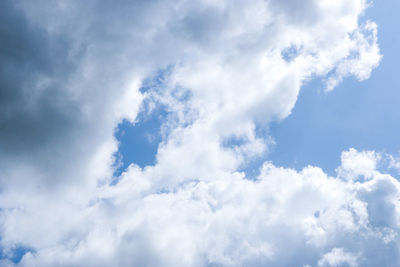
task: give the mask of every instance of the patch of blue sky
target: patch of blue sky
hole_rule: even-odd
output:
[[[166,68],[158,70],[156,74],[153,76],[149,77],[143,81],[141,88],[139,89],[141,93],[143,93],[151,91],[158,91],[158,90],[163,88],[170,74],[173,70],[174,66],[170,65],[166,67]]]
[[[120,123],[115,133],[115,136],[119,142],[118,152],[117,153],[116,170],[113,176],[118,176],[133,163],[143,168],[144,167],[150,165],[154,165],[156,160],[156,155],[161,138],[160,129],[164,116],[163,111],[158,112],[154,112],[150,115],[140,120],[133,124],[126,120]]]
[[[133,123],[127,120],[123,120],[117,127],[114,134],[119,143],[118,150],[116,154],[115,169],[114,176],[117,177],[133,163],[142,168],[156,163],[156,156],[159,144],[162,140],[161,131],[161,126],[166,119],[168,113],[162,105],[157,105],[153,108],[149,108],[149,102],[153,101],[149,99],[144,101],[142,108],[135,122]],[[157,91],[163,88],[168,75],[171,70],[171,66],[163,70],[161,70],[153,77],[146,79],[140,89],[141,93],[147,93],[151,91]]]
[[[162,127],[167,121],[173,124],[174,118],[168,109],[168,106],[156,99],[152,99],[151,92],[160,93],[164,88],[168,81],[168,78],[174,66],[168,66],[166,69],[160,70],[152,77],[146,79],[140,89],[141,93],[148,94],[149,98],[145,99],[142,105],[141,111],[134,123],[124,120],[118,125],[114,134],[119,143],[118,150],[116,156],[114,177],[118,177],[124,171],[132,164],[135,164],[142,168],[156,163],[156,156],[159,145],[165,136],[161,136],[168,134],[168,129]],[[190,97],[190,92],[178,87],[171,91],[172,96],[177,100],[183,102],[189,101]],[[185,127],[192,122],[190,120],[181,124]]]
[[[34,253],[34,250],[30,248],[23,246],[16,246],[15,248],[10,251],[6,253],[2,250],[0,250],[0,260],[2,260],[6,259],[10,261],[15,264],[18,264],[22,259],[25,254],[29,252]]]
[[[290,62],[294,60],[299,54],[299,49],[295,46],[293,45],[283,50],[281,54],[282,58],[287,62]]]
[[[360,82],[353,78],[347,78],[332,92],[324,92],[324,83],[320,80],[311,81],[302,89],[295,107],[289,117],[281,122],[272,124],[269,131],[276,143],[268,157],[277,165],[294,168],[299,170],[308,165],[320,166],[329,174],[334,175],[335,169],[340,163],[340,153],[353,147],[359,150],[373,150],[384,153],[398,155],[400,150],[400,80],[399,72],[400,56],[399,50],[400,44],[400,32],[398,15],[400,11],[400,1],[375,1],[373,8],[369,8],[365,16],[377,23],[379,28],[378,37],[381,52],[384,56],[380,64],[372,73],[370,79]]]

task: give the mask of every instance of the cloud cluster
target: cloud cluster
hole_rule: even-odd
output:
[[[301,85],[315,77],[326,77],[326,89],[331,90],[345,77],[352,75],[361,80],[367,79],[380,60],[376,24],[360,19],[368,5],[365,0],[308,1],[279,0],[193,1],[84,1],[53,2],[44,0],[34,2],[5,0],[0,3],[0,39],[5,40],[0,45],[0,185],[2,266],[282,266],[393,265],[398,261],[399,181],[377,168],[381,156],[373,151],[359,152],[353,149],[343,153],[336,177],[330,177],[317,167],[306,167],[300,172],[275,166],[268,162],[262,163],[259,176],[250,179],[241,169],[268,150],[271,139],[267,131],[269,122],[286,118],[295,104]],[[118,144],[113,135],[115,128],[124,118],[135,124],[139,113],[151,112],[154,107],[163,107],[167,113],[154,166],[140,168],[133,163],[119,178],[112,177],[114,155]],[[20,260],[13,260],[22,248],[24,252]]]
[[[35,244],[34,251],[26,253],[21,262],[20,266],[160,266],[332,266],[340,266],[344,264],[351,266],[395,266],[399,260],[398,249],[398,233],[400,226],[400,182],[391,176],[375,170],[372,177],[363,175],[356,180],[328,176],[318,167],[309,166],[300,171],[276,167],[269,163],[264,163],[260,175],[254,180],[245,179],[244,174],[237,173],[211,181],[188,181],[173,190],[157,191],[138,167],[131,166],[116,186],[109,186],[100,188],[96,199],[86,206],[65,204],[60,212],[58,203],[49,204],[35,199],[36,205],[44,205],[47,210],[28,210],[16,209],[9,211],[4,225],[7,235],[3,237],[3,242],[21,238],[28,244]],[[340,170],[355,174],[357,169],[370,159],[371,152],[358,152],[353,149],[343,153]],[[346,163],[349,152],[357,158],[356,163],[350,166]]]

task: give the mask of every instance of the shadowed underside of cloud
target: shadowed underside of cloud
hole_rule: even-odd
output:
[[[338,266],[396,266],[399,261],[398,245],[400,183],[378,167],[383,156],[372,151],[359,152],[353,149],[344,152],[336,177],[328,177],[320,168],[309,166],[299,172],[263,162],[258,177],[250,179],[240,171],[252,161],[267,153],[273,138],[259,128],[267,129],[269,123],[289,116],[303,83],[314,77],[326,78],[326,90],[331,90],[345,77],[354,76],[360,80],[367,79],[380,60],[376,23],[359,19],[368,5],[364,0],[338,1],[233,1],[115,1],[111,4],[98,1],[43,2],[3,1],[0,5],[0,61],[0,146],[1,264],[5,266]],[[159,135],[160,139],[154,165],[141,168],[133,162],[120,177],[113,177],[118,141],[114,138],[115,129],[122,121],[134,124],[161,108],[165,112]],[[396,159],[391,158],[388,168],[398,165]]]

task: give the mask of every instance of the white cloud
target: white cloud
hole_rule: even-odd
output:
[[[137,168],[130,169],[116,186],[103,187],[89,206],[72,206],[65,203],[45,204],[48,210],[27,216],[23,211],[15,211],[7,216],[6,227],[9,236],[5,236],[5,241],[30,237],[37,250],[35,254],[24,257],[21,265],[53,265],[58,262],[66,266],[83,264],[91,266],[130,265],[202,266],[210,264],[231,266],[266,265],[282,266],[293,265],[307,265],[336,266],[346,263],[352,266],[372,266],[384,262],[385,258],[391,257],[393,264],[399,260],[393,252],[393,247],[398,245],[400,183],[391,176],[377,172],[370,180],[356,183],[328,176],[318,167],[306,167],[300,172],[265,163],[257,180],[247,180],[240,172],[211,181],[190,181],[160,193],[157,184],[151,184],[146,172]],[[50,234],[38,239],[45,228]],[[25,229],[29,219],[33,228]],[[27,232],[19,233],[22,225]],[[372,253],[379,247],[380,254]],[[57,212],[61,204],[64,210]],[[56,222],[59,228],[51,228]],[[36,216],[40,223],[33,220]],[[44,229],[35,229],[40,225]]]
[[[377,44],[377,26],[374,22],[368,21],[359,29],[353,33],[353,39],[351,39],[349,44],[350,48],[349,55],[340,62],[336,68],[335,74],[328,79],[327,84],[327,91],[331,90],[345,77],[351,75],[355,77],[360,81],[362,81],[369,78],[371,73],[372,68],[377,67],[382,57],[379,53],[379,48]]]
[[[347,264],[352,267],[358,266],[357,261],[357,256],[354,255],[350,253],[346,252],[341,248],[333,248],[331,252],[325,254],[322,258],[318,263],[319,266],[340,266],[344,264]]]
[[[387,167],[392,168],[398,170],[400,173],[400,158],[396,158],[390,155],[389,156],[389,166]]]
[[[369,151],[359,152],[352,147],[349,151],[342,153],[341,160],[343,165],[337,170],[340,176],[347,179],[357,179],[361,176],[366,179],[373,177],[376,172],[377,162],[381,157],[381,155],[373,151]]]
[[[20,245],[30,250],[21,260],[20,266],[253,266],[269,264],[275,266],[355,263],[365,264],[382,263],[387,255],[398,261],[392,247],[397,247],[399,181],[375,168],[380,155],[371,151],[359,152],[353,149],[343,153],[337,177],[330,177],[317,167],[308,166],[299,172],[264,163],[259,176],[252,181],[238,170],[267,151],[271,139],[256,132],[257,127],[266,127],[271,121],[284,119],[290,114],[302,85],[311,77],[333,73],[333,80],[328,80],[328,90],[349,74],[365,80],[381,58],[376,37],[376,26],[372,21],[362,25],[359,21],[367,5],[364,0],[338,1],[274,1],[142,1],[105,3],[96,1],[55,3],[43,0],[40,5],[25,1],[3,2],[4,9],[19,18],[14,37],[29,39],[25,51],[42,51],[25,55],[27,59],[12,57],[5,67],[25,66],[26,84],[18,76],[6,80],[16,91],[0,88],[8,98],[6,122],[13,136],[5,133],[0,144],[8,149],[0,154],[1,247],[10,254]],[[163,105],[169,114],[163,125],[163,140],[159,145],[156,164],[142,169],[133,164],[121,175],[117,184],[111,186],[113,154],[118,147],[112,133],[121,119],[136,120],[144,100],[151,107]],[[160,70],[166,76],[154,87],[145,92],[138,91],[146,78],[158,77]],[[38,65],[51,61],[48,68],[31,68],[27,61]],[[372,258],[372,250],[381,245],[381,256]],[[289,49],[296,50],[289,61],[282,55]],[[233,146],[229,146],[229,140],[240,140]],[[27,140],[24,146],[17,146],[22,140]],[[62,60],[53,61],[58,54]]]

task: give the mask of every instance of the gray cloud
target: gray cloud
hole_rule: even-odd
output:
[[[65,85],[74,66],[73,59],[69,58],[70,45],[62,37],[50,35],[46,30],[31,25],[24,15],[12,6],[12,1],[2,1],[1,6],[0,27],[0,37],[2,41],[0,45],[1,68],[0,93],[0,121],[1,128],[0,135],[0,146],[2,151],[8,153],[20,153],[41,147],[64,132],[76,120],[77,108],[65,92]]]
[[[147,266],[223,266],[271,264],[275,266],[343,262],[362,262],[372,248],[385,242],[385,253],[394,255],[390,230],[397,230],[397,182],[375,170],[374,155],[365,161],[365,155],[354,150],[348,152],[337,178],[327,177],[319,168],[309,167],[300,172],[277,167],[266,162],[257,180],[249,180],[239,170],[247,161],[267,151],[269,137],[256,135],[256,127],[288,116],[295,103],[302,83],[312,75],[326,75],[340,64],[346,75],[357,74],[358,57],[351,62],[344,60],[350,51],[363,49],[371,52],[362,66],[365,76],[379,63],[380,55],[374,30],[372,42],[366,42],[357,20],[366,4],[360,0],[351,0],[359,6],[345,11],[334,6],[324,6],[315,1],[307,1],[300,5],[295,1],[115,1],[58,1],[3,1],[0,5],[0,38],[7,41],[0,43],[0,183],[1,191],[0,244],[10,260],[17,247],[31,248],[17,265],[24,266]],[[111,184],[113,155],[118,145],[112,134],[122,119],[136,121],[143,98],[149,107],[165,106],[171,118],[161,126],[169,132],[159,146],[156,165],[142,169],[133,164],[119,177],[117,184]],[[143,81],[168,68],[162,86],[139,92]],[[294,44],[302,47],[289,63],[282,58],[282,52]],[[223,144],[227,140],[244,140],[233,147]],[[354,181],[363,175],[371,180],[358,185]],[[349,22],[345,25],[335,23],[343,17]],[[387,215],[385,220],[379,220],[380,211]],[[5,258],[0,264],[15,265]],[[324,34],[332,28],[337,34]],[[392,198],[386,199],[383,192],[391,194]]]

